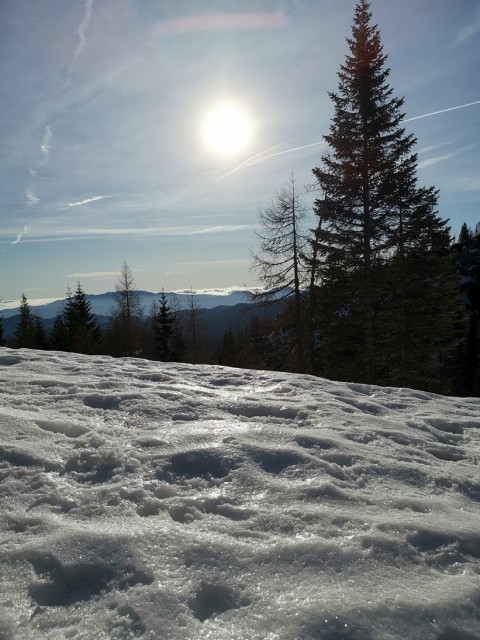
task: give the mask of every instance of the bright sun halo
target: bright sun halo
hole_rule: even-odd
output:
[[[223,103],[209,112],[205,118],[203,126],[203,138],[208,148],[216,154],[225,156],[229,155],[233,155],[241,151],[247,146],[251,139],[252,135],[252,123],[246,112],[236,105],[229,103]]]

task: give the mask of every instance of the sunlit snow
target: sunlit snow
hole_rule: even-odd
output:
[[[448,398],[418,391],[334,382],[292,374],[24,350],[0,349],[0,636],[1,640],[123,638],[202,640],[479,640],[480,632],[480,399]]]

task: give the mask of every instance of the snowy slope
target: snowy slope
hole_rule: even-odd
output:
[[[417,391],[331,382],[307,376],[36,351],[0,349],[0,636],[1,640],[90,638],[301,640],[479,640],[480,634],[480,399],[447,398]]]

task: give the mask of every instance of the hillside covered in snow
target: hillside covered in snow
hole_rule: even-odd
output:
[[[480,640],[480,399],[442,397],[418,391],[333,382],[301,375],[37,351],[0,349],[0,636],[1,640],[125,638],[184,640]]]

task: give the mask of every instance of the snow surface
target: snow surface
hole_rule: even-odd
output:
[[[418,391],[342,383],[292,374],[36,351],[0,349],[0,639],[118,639],[406,640],[479,640],[480,632],[480,399],[448,398]]]

